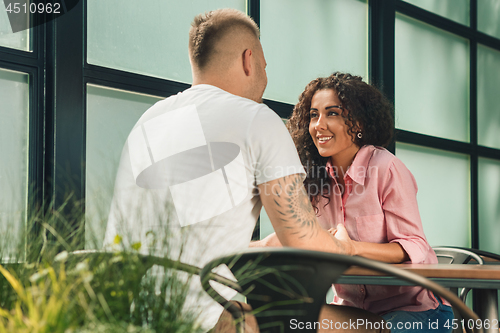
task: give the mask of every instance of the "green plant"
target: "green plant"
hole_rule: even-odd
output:
[[[74,324],[69,310],[73,305],[71,299],[72,294],[76,292],[78,287],[90,276],[82,272],[76,279],[68,280],[64,267],[62,264],[58,273],[50,266],[42,270],[38,271],[29,278],[31,285],[24,285],[20,279],[16,278],[12,272],[0,265],[0,272],[8,282],[17,295],[17,299],[13,302],[13,306],[11,310],[0,309],[0,332],[37,332],[41,333],[46,332],[63,333]]]
[[[158,332],[196,333],[202,331],[196,321],[196,315],[182,310],[190,279],[179,278],[176,268],[168,269],[160,275],[151,271],[152,264],[143,262],[138,254],[141,247],[141,243],[134,243],[125,251],[103,254],[76,255],[74,251],[82,248],[81,235],[85,234],[82,230],[84,224],[80,205],[69,200],[56,209],[51,205],[44,211],[36,209],[28,223],[31,227],[30,234],[20,237],[24,240],[18,247],[6,237],[0,238],[0,258],[4,259],[0,267],[0,332],[41,333],[131,332],[153,333]],[[167,247],[168,239],[161,239],[162,244]]]

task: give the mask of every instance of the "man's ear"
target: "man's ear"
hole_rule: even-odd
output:
[[[250,74],[252,70],[251,57],[252,59],[252,51],[251,49],[247,49],[243,52],[242,57],[242,59],[243,69],[246,76],[250,76]]]

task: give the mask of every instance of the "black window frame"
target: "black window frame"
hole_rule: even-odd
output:
[[[32,53],[0,46],[0,67],[27,73],[30,81],[29,138],[29,154],[28,181],[31,186],[28,195],[29,202],[28,219],[41,209],[48,209],[48,203],[53,202],[53,210],[63,206],[68,199],[84,217],[85,184],[86,98],[87,83],[139,93],[167,97],[189,88],[188,84],[90,64],[86,60],[87,0],[81,0],[72,10],[57,19],[31,29]],[[374,83],[394,102],[395,94],[395,26],[396,12],[467,39],[470,43],[470,142],[451,140],[395,128],[397,142],[399,142],[464,154],[470,157],[471,242],[472,248],[479,248],[478,171],[479,157],[500,160],[500,149],[478,145],[477,112],[477,45],[481,44],[500,51],[500,39],[488,35],[477,30],[477,0],[470,0],[470,25],[466,26],[413,5],[402,0],[368,0],[369,52],[369,80]],[[292,104],[269,100],[263,101],[282,118],[288,118],[293,108]],[[247,0],[248,13],[260,25],[260,0]],[[73,234],[70,229],[68,237],[76,238],[81,248],[85,247],[84,234]],[[29,226],[29,237],[34,237],[41,231],[38,225]],[[55,230],[65,230],[66,226],[54,225]],[[394,153],[396,149],[394,142],[389,148]],[[253,236],[258,238],[258,228]]]

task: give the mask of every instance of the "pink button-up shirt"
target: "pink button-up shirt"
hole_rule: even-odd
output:
[[[345,189],[343,196],[333,176],[335,171],[342,173],[342,170],[334,170],[331,164],[327,163],[327,169],[332,179],[329,199],[322,197],[318,204],[318,219],[322,227],[326,229],[334,227],[339,223],[343,223],[352,240],[375,243],[399,243],[411,259],[407,263],[438,263],[436,255],[428,243],[424,234],[416,199],[417,185],[413,175],[398,158],[383,148],[371,146],[363,146],[358,152],[352,164],[344,175]],[[439,304],[431,292],[419,287],[403,286],[345,285],[336,284],[333,289],[337,292],[333,303],[358,307],[379,314],[400,310],[407,311],[424,311],[436,308]]]

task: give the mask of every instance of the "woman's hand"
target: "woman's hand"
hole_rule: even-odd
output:
[[[345,254],[350,255],[355,255],[355,241],[354,241],[350,238],[344,225],[342,224],[338,224],[336,228],[332,228],[327,231],[344,246]]]
[[[343,224],[338,224],[336,228],[329,229],[328,231],[344,248],[347,255],[356,255],[371,259],[389,263],[401,263],[409,260],[409,256],[399,243],[396,242],[392,243],[380,243],[382,244],[355,241],[350,238]]]

